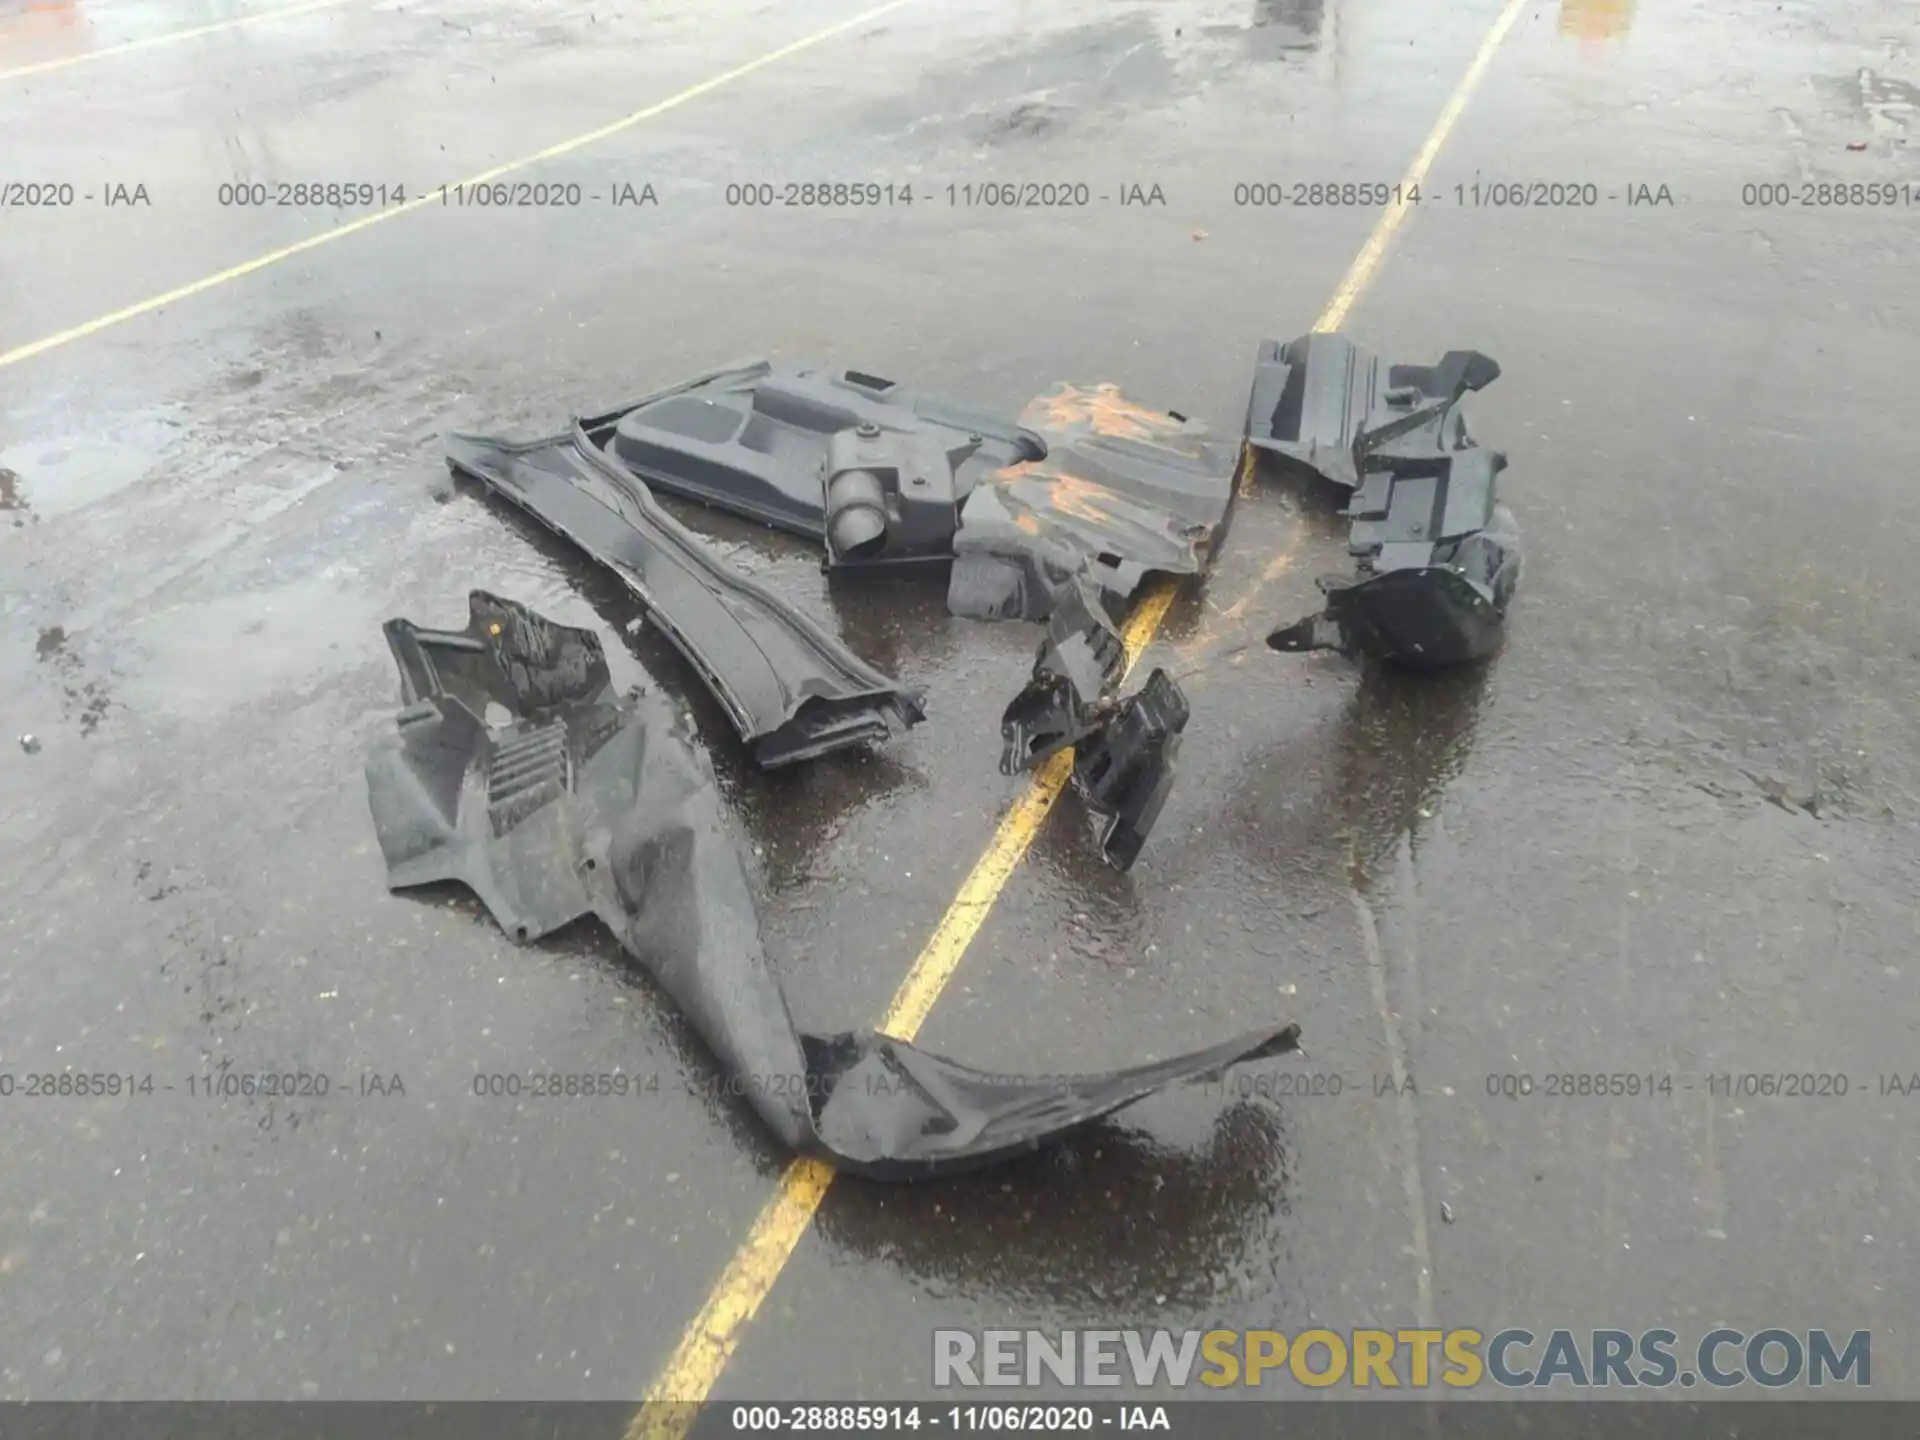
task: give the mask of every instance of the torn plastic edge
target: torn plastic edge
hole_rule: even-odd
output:
[[[1124,678],[1127,660],[1125,644],[1086,579],[1056,586],[1048,605],[1048,634],[1037,651],[1031,679],[1003,712],[1001,774],[1010,776],[1036,766],[1098,728],[1111,708],[1112,694]]]
[[[1108,864],[1124,872],[1134,864],[1170,793],[1182,734],[1191,709],[1174,676],[1157,667],[1140,690],[1121,700],[1114,694],[1127,676],[1127,649],[1087,578],[1057,585],[1051,593],[1047,636],[1037,652],[1031,680],[1003,712],[1001,772],[1007,776],[1029,770],[1070,746],[1074,748],[1073,786],[1090,809],[1105,817],[1100,849]]]
[[[648,617],[692,664],[762,768],[776,768],[853,746],[877,743],[925,718],[924,693],[898,684],[851,653],[843,644],[763,585],[729,565],[660,506],[642,479],[605,455],[589,440],[586,423],[576,421],[570,433],[525,443],[463,434],[448,438],[447,463],[518,507],[619,577],[645,608]],[[565,461],[563,469],[539,461]]]
[[[1141,690],[1125,698],[1100,728],[1075,744],[1074,784],[1090,807],[1108,818],[1100,841],[1107,863],[1123,872],[1131,868],[1160,815],[1172,787],[1181,737],[1192,712],[1182,690],[1167,671],[1156,667]]]
[[[469,885],[513,938],[528,942],[590,912],[600,919],[681,1009],[770,1129],[787,1147],[864,1177],[899,1181],[957,1172],[1033,1152],[1172,1083],[1210,1079],[1232,1065],[1299,1049],[1297,1024],[1268,1027],[1189,1055],[1112,1072],[1043,1080],[975,1070],[873,1031],[817,1036],[798,1032],[765,952],[758,916],[739,852],[727,834],[713,779],[658,699],[615,698],[598,639],[587,631],[557,625],[523,606],[475,591],[466,632],[429,631],[400,619],[385,627],[408,706],[367,754],[369,801],[392,889],[453,879]],[[504,723],[486,723],[495,704],[507,711]]]

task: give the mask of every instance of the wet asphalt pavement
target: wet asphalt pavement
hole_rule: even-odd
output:
[[[19,1397],[632,1397],[651,1382],[773,1188],[784,1161],[718,1079],[699,1042],[591,923],[517,950],[464,893],[386,894],[360,764],[398,706],[383,618],[457,627],[477,586],[614,635],[617,677],[686,698],[747,838],[769,944],[802,1027],[834,1030],[877,1018],[1022,784],[997,775],[999,709],[1026,676],[1037,631],[948,618],[938,587],[827,591],[806,546],[683,509],[730,554],[930,698],[930,721],[882,751],[764,777],[743,766],[723,718],[617,585],[444,475],[447,431],[535,434],[741,354],[813,355],[1012,412],[1057,378],[1118,381],[1131,396],[1237,430],[1257,344],[1308,329],[1375,224],[1375,208],[1236,206],[1236,183],[1400,179],[1501,8],[1488,0],[1178,0],[1153,6],[919,1],[514,177],[582,187],[579,206],[505,211],[431,203],[0,369],[0,1072],[150,1075],[151,1094],[0,1101],[0,1394]],[[1910,395],[1920,324],[1920,209],[1743,205],[1743,185],[1920,180],[1920,26],[1898,0],[1791,0],[1728,19],[1717,4],[1539,0],[1514,24],[1346,328],[1392,361],[1481,348],[1505,375],[1468,405],[1475,435],[1512,457],[1501,487],[1528,544],[1506,650],[1483,670],[1424,681],[1238,646],[1314,607],[1313,574],[1344,569],[1338,522],[1271,476],[1243,500],[1215,573],[1178,602],[1150,660],[1195,672],[1179,785],[1137,868],[1115,875],[1071,796],[1048,820],[919,1036],[932,1049],[992,1070],[1081,1071],[1175,1053],[1274,1017],[1300,1020],[1309,1053],[1236,1071],[1242,1093],[1175,1091],[1034,1160],[939,1186],[836,1184],[719,1382],[723,1396],[923,1396],[935,1325],[1475,1325],[1873,1329],[1876,1393],[1920,1397],[1920,1098],[1882,1092],[1920,1069],[1920,776]],[[0,210],[0,351],[41,339],[372,212],[222,206],[223,182],[358,181],[421,193],[603,125],[858,13],[852,5],[348,3],[0,83],[1,179],[73,184],[72,206]],[[244,12],[79,1],[0,14],[0,71]],[[911,182],[916,201],[865,214],[729,207],[729,182]],[[622,1071],[658,1081],[627,1099],[477,1099],[476,1074]],[[1010,179],[1088,184],[1086,209],[1010,212],[947,203],[947,186]],[[1474,206],[1474,180],[1594,183],[1590,208]],[[199,1094],[221,1072],[325,1075],[331,1093],[273,1102]],[[1843,1076],[1846,1096],[1729,1096],[1708,1074]],[[1673,1077],[1642,1098],[1549,1097],[1547,1075]],[[1489,1096],[1500,1075],[1534,1077],[1527,1098]]]

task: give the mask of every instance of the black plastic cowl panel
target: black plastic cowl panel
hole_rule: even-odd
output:
[[[1013,423],[955,402],[915,391],[887,378],[812,362],[759,359],[736,363],[640,400],[590,426],[594,440],[610,457],[662,491],[818,540],[828,539],[828,496],[835,478],[853,469],[895,473],[881,533],[830,547],[837,565],[855,566],[885,560],[944,559],[950,555],[959,504],[981,474],[1044,456],[1045,445]]]
[[[758,765],[772,769],[851,746],[874,744],[924,718],[924,697],[862,661],[833,636],[756,581],[735,569],[661,507],[643,482],[604,455],[578,425],[568,434],[526,444],[458,435],[448,440],[448,464],[513,503],[615,573],[646,607],[649,618],[688,660],[721,704]]]

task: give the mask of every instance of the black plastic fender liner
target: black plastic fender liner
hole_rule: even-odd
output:
[[[719,700],[760,767],[775,768],[855,745],[876,743],[924,719],[924,697],[868,665],[822,628],[762,585],[729,565],[660,506],[641,479],[601,453],[578,422],[570,434],[523,444],[460,434],[448,439],[449,465],[512,502],[619,576]]]
[[[472,593],[466,631],[434,631],[397,619],[385,627],[409,706],[367,755],[369,804],[393,890],[446,879],[468,884],[513,940],[534,941],[587,914],[597,915],[673,997],[731,1074],[803,1075],[804,1058],[781,992],[765,962],[757,914],[740,858],[723,826],[715,786],[662,698],[617,696],[597,637],[483,592]],[[749,1086],[757,1111],[787,1146],[804,1149],[812,1140],[804,1087]]]
[[[393,733],[373,745],[366,762],[369,803],[393,888],[457,879],[475,892],[507,933],[522,941],[541,938],[585,912],[591,904],[573,851],[596,818],[582,808],[631,806],[637,793],[645,737],[615,701],[600,641],[592,633],[556,626],[510,602],[476,590],[470,597],[466,631],[428,630],[396,618],[383,631],[400,672],[404,704]]]
[[[516,603],[475,591],[466,631],[430,631],[396,619],[385,628],[408,706],[367,755],[369,802],[392,889],[452,879],[468,884],[512,937],[529,942],[589,913],[599,918],[677,1004],[775,1136],[790,1149],[876,1180],[908,1180],[974,1168],[1036,1150],[1174,1082],[1210,1078],[1233,1064],[1297,1049],[1297,1025],[1272,1026],[1185,1056],[1102,1074],[1040,1079],[979,1071],[871,1031],[819,1036],[798,1032],[766,952],[752,889],[721,809],[712,775],[661,698],[616,696],[596,636],[551,622]]]
[[[1280,1055],[1298,1049],[1300,1032],[1297,1023],[1245,1034],[1201,1051],[1113,1072],[1038,1080],[971,1069],[903,1042],[876,1034],[842,1035],[825,1040],[803,1037],[826,1097],[817,1114],[819,1140],[831,1164],[871,1178],[899,1180],[962,1172],[1034,1152],[1172,1084],[1212,1079],[1236,1064]]]

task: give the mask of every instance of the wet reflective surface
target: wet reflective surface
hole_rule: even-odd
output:
[[[604,632],[617,684],[647,683],[689,708],[746,828],[772,956],[801,1027],[877,1018],[1023,782],[998,776],[999,713],[1028,675],[1038,630],[952,619],[937,586],[827,587],[807,544],[678,508],[729,556],[929,699],[929,721],[888,748],[765,777],[744,763],[717,708],[620,587],[444,473],[441,436],[458,428],[528,433],[744,354],[822,355],[1009,413],[1057,380],[1100,382],[1231,431],[1258,342],[1311,324],[1370,231],[1370,206],[1235,204],[1236,185],[1398,181],[1500,7],[1372,0],[1055,8],[911,5],[523,175],[603,197],[556,209],[427,205],[0,370],[0,735],[40,739],[0,749],[0,1070],[152,1076],[152,1093],[8,1101],[0,1193],[0,1394],[18,1396],[621,1396],[647,1385],[769,1194],[781,1160],[663,997],[589,924],[517,951],[464,893],[387,896],[359,764],[396,705],[380,620],[456,625],[471,587]],[[1873,1328],[1879,1393],[1912,1394],[1918,1109],[1879,1082],[1912,1071],[1920,806],[1909,564],[1920,529],[1903,414],[1920,305],[1911,266],[1920,207],[1834,203],[1832,185],[1920,185],[1911,7],[1791,0],[1763,15],[1565,0],[1521,13],[1347,328],[1400,359],[1469,346],[1501,357],[1502,383],[1466,403],[1530,545],[1503,652],[1483,669],[1422,681],[1240,646],[1314,604],[1313,575],[1344,569],[1343,525],[1276,478],[1242,499],[1216,573],[1177,602],[1151,662],[1177,672],[1194,708],[1171,801],[1131,873],[1101,863],[1094,816],[1062,800],[918,1038],[997,1070],[1091,1070],[1174,1054],[1273,1013],[1303,1022],[1307,1051],[1258,1072],[1341,1077],[1339,1095],[1173,1091],[1052,1155],[924,1191],[837,1183],[723,1377],[723,1395],[921,1395],[938,1324],[1472,1324]],[[223,182],[404,182],[411,196],[594,128],[846,17],[850,8],[629,11],[434,1],[340,6],[0,84],[0,119],[33,176],[96,198],[0,215],[0,350],[43,338],[368,212],[217,203]],[[727,204],[728,184],[910,182],[917,198],[861,211]],[[476,1076],[621,1070],[659,1083],[626,1100],[475,1096]],[[1672,1074],[1653,1098],[1494,1098],[1489,1075]],[[1846,1073],[1845,1099],[1730,1096],[1707,1075]],[[1006,209],[958,188],[1013,180],[1087,185],[1088,204]],[[79,49],[72,31],[0,29],[0,70]],[[227,1096],[222,1074],[325,1074],[329,1094]],[[1593,185],[1593,205],[1495,201],[1493,185]],[[151,32],[144,10],[98,9],[107,44]],[[1418,1096],[1380,1093],[1398,1041]],[[636,210],[606,200],[628,181],[661,197]]]

